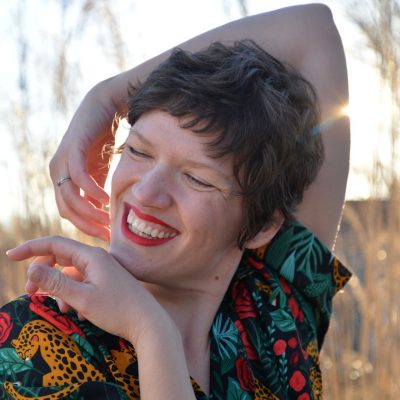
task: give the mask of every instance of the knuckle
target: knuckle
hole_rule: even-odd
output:
[[[54,273],[50,275],[48,285],[50,290],[52,294],[58,296],[56,295],[62,294],[65,290],[66,280],[64,275],[58,271],[53,271],[57,273]]]

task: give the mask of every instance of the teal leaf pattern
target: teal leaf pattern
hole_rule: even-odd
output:
[[[315,236],[311,235],[306,231],[301,231],[292,237],[292,241],[296,246],[296,252],[295,252],[298,271],[303,271],[305,276],[312,282],[314,277],[313,274],[317,272],[317,267],[321,264],[322,260],[322,250],[317,241]]]
[[[218,347],[218,351],[221,359],[228,358],[233,354],[237,356],[237,350],[238,334],[237,329],[233,323],[231,319],[228,318],[224,321],[221,314],[216,318],[212,328],[212,333],[216,341]]]
[[[25,361],[21,360],[18,356],[13,348],[2,348],[0,351],[0,374],[9,374],[13,373],[15,374],[31,370],[33,367],[32,360]]]
[[[283,332],[287,332],[295,330],[296,328],[295,322],[292,316],[286,310],[282,309],[277,309],[279,310],[273,311],[271,313],[272,321],[275,323],[279,330]]]
[[[283,263],[281,268],[280,271],[281,276],[285,278],[288,282],[293,282],[295,271],[296,265],[295,260],[296,262],[295,254],[296,253],[292,252]]]
[[[232,400],[251,400],[251,398],[247,392],[241,389],[239,383],[231,378],[229,378],[228,381],[227,395],[227,399]]]
[[[94,353],[93,347],[91,345],[87,340],[75,332],[71,334],[71,336],[77,344],[80,349],[82,354],[85,358],[85,359],[89,360],[93,357]]]

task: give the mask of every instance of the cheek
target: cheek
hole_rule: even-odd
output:
[[[225,200],[219,197],[212,199],[199,199],[195,202],[190,202],[195,206],[187,209],[186,213],[187,217],[197,234],[205,233],[209,237],[219,241],[222,240],[232,241],[237,239],[238,235],[241,230],[243,217],[242,204],[235,199]]]
[[[121,158],[113,174],[111,181],[111,194],[113,194],[113,192],[117,192],[123,185],[127,178],[127,172],[126,174],[127,168],[126,163],[122,157]]]
[[[116,216],[116,212],[119,206],[118,201],[119,196],[125,191],[129,188],[130,183],[129,178],[129,175],[126,168],[124,168],[124,164],[121,160],[115,170],[111,180],[110,210],[111,223],[112,225],[114,220]]]

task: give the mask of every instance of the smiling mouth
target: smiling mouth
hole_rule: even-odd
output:
[[[145,246],[149,246],[162,244],[176,237],[179,233],[178,231],[155,217],[140,212],[136,207],[126,204],[122,225],[123,232],[128,239],[134,242]]]
[[[148,221],[140,219],[134,212],[132,209],[130,209],[127,218],[127,223],[130,231],[142,237],[146,237],[150,239],[160,239],[174,237],[178,234],[174,231],[169,231],[160,225],[152,223]]]

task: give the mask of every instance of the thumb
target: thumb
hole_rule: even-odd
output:
[[[80,282],[73,281],[56,268],[52,268],[44,265],[36,264],[32,264],[29,268],[27,273],[28,281],[26,286],[29,293],[31,287],[35,293],[37,287],[55,296],[59,297],[68,303],[72,298],[79,298],[78,296],[79,288],[77,284],[80,284]]]

